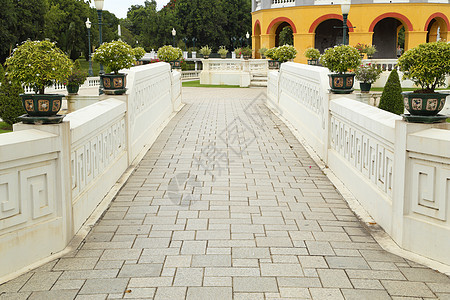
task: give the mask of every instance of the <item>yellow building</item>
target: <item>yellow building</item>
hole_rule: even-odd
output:
[[[398,43],[398,32],[404,27],[404,50],[407,50],[419,44],[440,39],[447,40],[447,33],[449,26],[450,5],[447,0],[353,0],[348,16],[349,36],[349,45],[353,46],[359,43],[375,45],[378,51],[373,58],[396,58]],[[290,26],[293,32],[294,45],[298,52],[295,62],[306,62],[304,55],[305,50],[310,47],[318,48],[321,52],[327,48],[342,43],[342,28],[343,18],[339,2],[319,0],[252,0],[252,37],[254,56],[259,59],[259,49],[278,46],[278,35],[284,27]]]

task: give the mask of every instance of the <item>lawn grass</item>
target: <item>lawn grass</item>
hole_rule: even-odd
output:
[[[3,133],[11,132],[12,130],[12,126],[11,126],[5,122],[0,122],[0,134]]]
[[[84,59],[76,59],[80,62],[81,68],[81,69],[87,73],[88,73],[89,67],[89,61],[87,61]],[[94,76],[98,76],[100,67],[99,63],[93,62],[92,61],[93,75]]]
[[[382,92],[384,88],[382,87],[372,87],[370,91],[381,92]],[[404,92],[413,91],[417,90],[417,88],[402,88],[403,93]],[[448,90],[448,88],[442,88],[440,89],[435,89],[438,90]],[[355,89],[358,91],[359,91],[359,89]]]
[[[182,86],[185,87],[198,87],[215,88],[240,88],[240,86],[238,85],[212,85],[200,84],[200,80],[196,80],[194,81],[188,81],[182,82]]]

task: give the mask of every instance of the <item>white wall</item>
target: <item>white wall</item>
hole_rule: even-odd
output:
[[[278,112],[287,119],[330,169],[339,178],[374,219],[396,242],[400,247],[450,266],[450,174],[450,124],[416,124],[404,122],[401,117],[346,97],[328,94],[323,90],[328,88],[327,69],[292,63],[284,63],[279,72],[269,74],[267,105]]]
[[[60,125],[36,125],[14,124],[14,133],[0,134],[0,283],[12,274],[24,270],[30,265],[64,249],[101,201],[128,168],[144,150],[151,146],[174,112],[181,108],[181,76],[178,72],[171,73],[169,64],[159,63],[132,68],[128,71],[128,90],[125,96],[108,96],[102,101],[68,114]]]

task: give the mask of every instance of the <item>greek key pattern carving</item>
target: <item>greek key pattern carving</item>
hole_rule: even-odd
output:
[[[299,76],[294,77],[285,75],[281,80],[280,91],[283,93],[287,94],[301,103],[309,109],[321,117],[323,125],[324,123],[324,113],[323,109],[324,105],[325,97],[324,93],[322,93],[320,85],[315,83],[309,78],[303,78]]]
[[[102,174],[119,155],[126,150],[126,136],[125,119],[121,118],[110,125],[102,131],[77,147],[72,149],[71,158],[72,184],[72,194],[74,200],[97,176]]]
[[[27,165],[25,169],[20,168],[13,170],[4,170],[8,173],[0,174],[0,233],[4,233],[21,228],[33,225],[35,223],[41,222],[55,217],[57,213],[56,206],[56,188],[55,167],[56,163],[53,159],[34,166]]]
[[[210,63],[210,70],[215,71],[230,71],[241,70],[241,64],[239,63],[229,63],[225,62],[223,63]]]
[[[392,199],[393,177],[393,144],[389,145],[364,130],[344,121],[332,115],[331,120],[330,142],[331,148],[337,152],[365,177],[376,185]]]
[[[171,82],[169,73],[165,71],[164,75],[160,74],[157,76],[150,76],[136,80],[137,82],[133,88],[132,96],[129,99],[129,112],[130,120],[132,128],[134,128],[135,121],[138,115],[142,113],[158,99],[164,95],[170,93],[171,87]]]
[[[443,221],[447,221],[447,211],[448,199],[450,199],[450,169],[442,167],[446,165],[436,162],[432,162],[432,159],[428,160],[416,159],[411,159],[411,170],[412,182],[411,180],[412,200],[411,206],[413,212]]]

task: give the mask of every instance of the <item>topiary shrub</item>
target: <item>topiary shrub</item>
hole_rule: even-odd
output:
[[[378,108],[385,110],[398,115],[403,114],[404,110],[404,106],[402,94],[402,90],[398,74],[396,70],[392,70],[384,87]]]
[[[10,125],[19,122],[18,117],[26,113],[23,107],[21,99],[19,94],[23,93],[23,89],[19,83],[15,82],[11,82],[6,78],[4,70],[1,64],[0,65],[0,118],[5,122]]]
[[[158,59],[159,59],[165,62],[169,62],[178,60],[182,58],[182,50],[179,48],[174,47],[170,45],[165,45],[158,49],[157,55]]]

